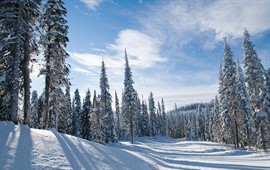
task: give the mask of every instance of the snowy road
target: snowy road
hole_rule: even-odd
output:
[[[132,145],[127,142],[122,142],[121,148],[122,148],[131,154],[144,160],[150,164],[153,165],[159,169],[226,169],[238,170],[241,169],[246,170],[248,169],[253,170],[266,169],[270,169],[270,153],[244,151],[234,150],[232,146],[208,142],[198,142],[181,140],[177,140],[165,138],[153,138],[149,137],[147,138],[139,138],[135,143],[135,145]]]

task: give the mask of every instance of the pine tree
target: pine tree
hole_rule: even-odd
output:
[[[76,137],[81,137],[82,135],[82,121],[81,117],[82,119],[81,112],[81,101],[79,91],[77,88],[74,93],[74,102],[73,119],[73,135],[78,136]]]
[[[154,101],[153,94],[151,91],[150,94],[148,101],[149,103],[149,113],[150,117],[149,115],[150,125],[149,123],[150,127],[150,135],[153,136],[157,135],[157,121],[156,110]]]
[[[250,35],[246,29],[244,32],[244,40],[243,44],[244,52],[244,65],[246,78],[245,81],[247,85],[247,91],[249,95],[249,97],[250,103],[255,114],[255,121],[257,132],[258,139],[257,141],[257,145],[261,148],[265,150],[267,149],[267,143],[270,143],[269,120],[267,110],[267,104],[266,106],[267,100],[267,93],[266,86],[264,78],[264,69],[260,59],[258,56],[253,44],[250,39]]]
[[[25,22],[24,22],[22,26],[24,29],[24,36],[23,53],[22,51],[23,58],[21,62],[21,66],[20,68],[22,71],[22,78],[23,100],[23,105],[24,119],[23,123],[25,124],[29,123],[29,120],[28,120],[31,108],[30,107],[30,91],[31,87],[30,85],[31,81],[30,76],[30,64],[34,59],[33,60],[33,55],[37,55],[38,51],[38,48],[36,43],[37,41],[34,32],[36,28],[36,21],[38,17],[40,14],[39,7],[41,0],[25,0],[23,9],[22,16]]]
[[[115,118],[116,116],[115,121],[115,127],[116,135],[117,139],[120,139],[121,137],[120,120],[120,110],[119,101],[116,90],[115,92]]]
[[[1,93],[3,111],[5,112],[4,114],[8,115],[8,119],[12,121],[17,125],[18,119],[19,100],[20,82],[21,82],[20,75],[20,70],[21,64],[23,57],[23,53],[22,48],[24,44],[24,38],[26,30],[24,28],[25,24],[29,24],[25,20],[25,1],[6,0],[2,0],[0,3],[0,21],[1,19],[0,28],[0,45],[1,61],[0,65],[1,73],[1,78],[4,82],[1,83],[1,87],[2,95]]]
[[[161,129],[161,106],[159,102],[157,104],[157,110],[156,111],[157,115],[156,113],[157,117],[157,134],[160,134],[161,132],[160,133]]]
[[[83,104],[82,111],[81,116],[82,114],[82,138],[89,140],[90,140],[91,129],[89,128],[91,127],[90,122],[90,118],[92,110],[91,100],[91,96],[89,88],[87,92],[86,93],[86,94]]]
[[[238,133],[241,145],[243,146],[247,144],[250,146],[251,144],[252,146],[252,139],[254,138],[254,134],[256,130],[254,120],[252,114],[253,116],[253,112],[250,104],[248,99],[248,95],[246,89],[246,87],[244,83],[244,78],[240,64],[238,60],[237,61],[237,72],[236,76],[237,86],[237,95],[236,93],[238,106],[236,113],[237,112],[237,121],[239,125],[239,128]]]
[[[66,88],[65,98],[66,100],[66,107],[65,114],[67,118],[67,126],[66,133],[72,135],[73,133],[73,125],[72,123],[73,115],[71,103],[70,88],[70,84],[68,84]]]
[[[100,96],[96,97],[96,91],[94,91],[93,104],[93,108],[90,121],[92,132],[91,136],[93,141],[100,143],[105,143],[103,142],[104,136],[102,126],[102,120],[100,108]]]
[[[136,92],[136,108],[135,121],[134,126],[135,124],[135,136],[142,136],[141,132],[142,124],[142,118],[141,103],[139,98]]]
[[[142,136],[149,136],[149,119],[147,105],[145,101],[142,101],[142,107],[141,105],[142,109],[142,125],[141,132]]]
[[[69,73],[69,66],[65,60],[69,55],[64,49],[69,41],[67,36],[68,30],[67,22],[65,18],[67,14],[67,11],[62,0],[48,0],[44,6],[40,23],[41,31],[41,44],[43,48],[44,52],[44,63],[43,67],[40,71],[40,75],[45,75],[45,88],[44,92],[45,96],[45,128],[52,127],[55,122],[48,122],[53,119],[55,113],[50,109],[54,107],[59,107],[56,105],[54,105],[61,95],[55,91],[59,91],[63,86],[66,86],[70,83],[67,77]]]
[[[44,93],[43,93],[39,96],[38,101],[38,128],[41,129],[43,128],[45,124],[44,121],[45,113],[45,109],[44,105],[45,101]]]
[[[132,145],[134,142],[134,119],[136,108],[136,104],[135,91],[133,85],[134,82],[132,78],[132,74],[129,64],[126,51],[125,52],[125,62],[126,60],[125,67],[125,73],[124,86],[122,107],[122,111],[123,123],[122,121],[123,127],[123,132],[125,133],[124,136],[130,136]]]
[[[202,105],[198,104],[197,115],[197,120],[198,128],[197,126],[198,130],[198,138],[201,140],[205,140],[205,127],[204,122],[205,122],[203,113],[201,107],[201,106]]]
[[[100,80],[100,88],[101,92],[100,97],[100,108],[102,119],[103,133],[105,138],[104,141],[106,143],[110,142],[114,142],[115,140],[114,127],[114,123],[112,107],[112,98],[110,93],[109,92],[110,87],[109,84],[106,72],[104,61],[102,61],[101,73]]]
[[[161,134],[162,136],[166,136],[167,128],[167,122],[166,117],[165,106],[163,98],[162,97],[161,106],[161,118],[162,116],[161,121]]]
[[[221,103],[220,111],[221,115],[222,127],[223,136],[226,143],[234,143],[236,148],[240,146],[238,146],[239,142],[238,133],[237,134],[238,127],[236,119],[237,115],[236,114],[236,107],[237,109],[236,100],[237,100],[235,96],[236,92],[236,65],[234,61],[233,62],[233,57],[232,52],[226,40],[226,38],[224,38],[224,65],[222,69],[222,83],[221,92],[220,96],[222,96],[220,103]]]
[[[51,112],[50,114],[51,116],[49,122],[51,128],[55,128],[58,132],[65,133],[66,133],[67,125],[67,119],[66,110],[67,108],[65,95],[62,90],[62,89],[59,88],[54,90],[54,94],[52,96],[52,101],[56,101],[55,102],[50,104],[52,107],[50,111]]]
[[[38,94],[36,90],[35,89],[32,93],[31,104],[31,110],[29,118],[29,127],[34,128],[38,128],[38,122],[39,118],[38,111]]]

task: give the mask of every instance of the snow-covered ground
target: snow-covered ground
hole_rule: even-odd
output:
[[[111,169],[120,170],[130,169],[139,170],[164,169],[233,169],[235,170],[244,169],[258,170],[263,169],[270,169],[270,153],[234,150],[231,146],[208,142],[194,142],[182,140],[178,140],[162,137],[153,137],[137,138],[136,142],[132,145],[128,142],[124,142],[105,146],[67,135],[57,133],[53,131],[30,129],[26,126],[16,126],[10,122],[0,122],[0,170],[11,169],[21,170],[36,169],[72,169],[101,170]]]

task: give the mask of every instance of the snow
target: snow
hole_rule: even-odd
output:
[[[17,126],[10,122],[0,122],[0,169],[18,169],[22,170],[27,169],[76,169],[99,170],[121,169],[142,170],[163,169],[161,170],[178,169],[252,169],[256,170],[265,169],[270,169],[270,152],[260,152],[241,150],[234,150],[232,145],[228,145],[209,142],[193,141],[187,141],[183,139],[174,139],[163,137],[153,137],[135,138],[135,144],[130,144],[129,142],[113,143],[109,145],[102,145],[53,131],[46,130],[30,129],[26,125]]]

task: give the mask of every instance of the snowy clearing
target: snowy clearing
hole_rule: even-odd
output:
[[[270,169],[270,153],[234,150],[231,145],[226,145],[209,142],[195,142],[182,140],[178,140],[162,137],[153,137],[137,138],[134,146],[127,142],[123,142],[106,146],[87,141],[82,139],[58,133],[53,131],[30,129],[26,126],[16,126],[10,122],[0,122],[0,169],[21,169],[75,169],[100,170],[108,170],[112,169],[119,170],[126,169],[141,170],[164,169],[232,169],[236,170],[243,169],[257,170],[264,169]]]

